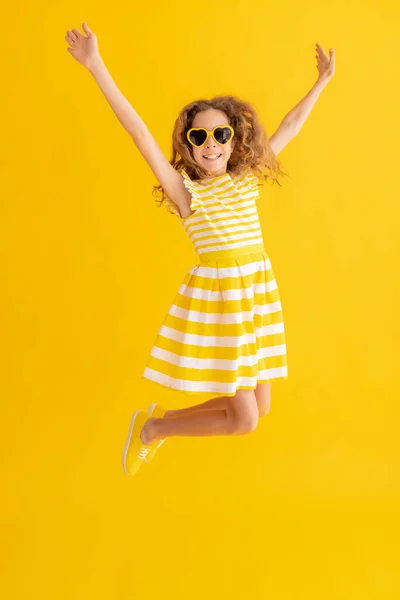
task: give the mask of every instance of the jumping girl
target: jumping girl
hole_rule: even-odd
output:
[[[178,410],[166,410],[156,403],[133,414],[123,454],[123,468],[127,474],[134,475],[146,459],[149,463],[165,439],[174,436],[204,436],[245,434],[254,431],[260,417],[268,413],[270,405],[271,380],[288,378],[284,323],[278,287],[264,245],[256,204],[259,182],[269,177],[280,185],[278,176],[285,174],[276,157],[298,133],[321,93],[335,73],[335,52],[331,48],[329,58],[320,45],[316,44],[318,78],[311,90],[284,118],[275,133],[269,139],[252,105],[234,96],[218,96],[208,100],[196,100],[184,107],[176,120],[172,136],[172,159],[167,161],[144,122],[115,84],[100,55],[96,36],[84,21],[82,27],[86,36],[75,29],[67,31],[68,52],[92,74],[116,115],[149,165],[159,184],[153,191],[168,210],[179,218],[199,257],[199,263],[188,272],[157,335],[143,377],[170,388],[191,394],[213,394],[214,399]]]

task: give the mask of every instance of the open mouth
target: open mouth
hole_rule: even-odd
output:
[[[217,154],[213,155],[204,155],[203,158],[204,158],[211,161],[216,160],[222,156],[222,154]]]

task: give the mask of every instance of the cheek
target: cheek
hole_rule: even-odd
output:
[[[232,153],[233,149],[231,142],[229,142],[224,148],[224,155],[229,157]]]
[[[196,161],[197,161],[201,160],[202,156],[202,149],[197,148],[193,147],[193,156]]]

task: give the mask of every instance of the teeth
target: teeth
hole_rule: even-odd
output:
[[[218,158],[222,155],[218,154],[220,155],[205,155],[204,158],[213,160],[214,159]]]

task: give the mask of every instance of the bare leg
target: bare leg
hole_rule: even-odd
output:
[[[169,410],[165,413],[164,418],[174,418],[184,416],[195,412],[207,410],[225,410],[228,398],[224,396],[211,399],[203,403],[194,405],[188,407],[183,409],[173,410]]]
[[[270,382],[263,384],[258,384],[255,391],[256,398],[260,417],[264,416],[268,414],[270,410],[271,386]]]
[[[169,410],[165,413],[164,418],[174,418],[184,416],[195,412],[209,410],[225,410],[228,397],[218,397],[199,404],[193,405],[183,409],[173,410]],[[268,414],[270,407],[271,386],[270,382],[265,384],[258,384],[255,391],[256,399],[260,417]]]
[[[239,390],[234,397],[225,398],[225,409],[197,411],[176,418],[148,419],[141,432],[141,439],[144,444],[151,444],[159,439],[174,436],[204,436],[227,435],[237,435],[251,432],[256,428],[258,420],[258,409],[254,391]]]

